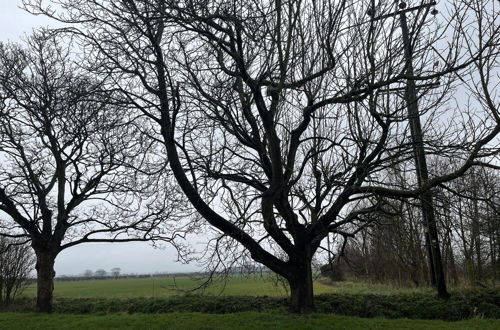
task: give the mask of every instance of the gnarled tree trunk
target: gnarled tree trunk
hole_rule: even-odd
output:
[[[311,260],[304,260],[297,264],[296,265],[295,270],[290,278],[287,279],[289,283],[291,291],[290,306],[290,313],[306,314],[314,312],[314,307],[313,284],[311,264]]]
[[[43,313],[51,313],[53,309],[53,300],[54,280],[55,274],[54,265],[55,261],[56,253],[44,251],[35,251],[37,259],[36,261],[37,281],[37,293],[36,312]]]

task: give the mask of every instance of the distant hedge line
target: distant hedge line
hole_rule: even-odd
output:
[[[316,296],[315,304],[317,313],[330,313],[349,316],[424,319],[438,319],[452,321],[461,320],[475,317],[490,318],[500,318],[500,289],[491,289],[471,290],[453,294],[449,300],[442,300],[428,294],[402,294],[384,295],[362,294],[324,294]],[[55,300],[54,313],[84,314],[119,313],[119,312],[140,313],[196,312],[222,314],[247,311],[287,311],[288,299],[271,297],[186,295],[166,298],[142,298],[120,299],[84,298],[60,298]],[[8,310],[18,312],[32,312],[34,308],[34,300],[25,298],[17,301],[14,305],[10,306]]]

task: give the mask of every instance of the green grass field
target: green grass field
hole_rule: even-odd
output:
[[[0,329],[12,330],[51,329],[57,330],[70,329],[139,329],[143,330],[152,329],[455,329],[479,329],[483,330],[492,329],[500,329],[500,321],[476,319],[457,322],[450,322],[430,320],[385,319],[377,318],[371,319],[318,314],[307,316],[297,316],[288,314],[247,312],[221,315],[194,313],[147,314],[118,314],[96,315],[64,315],[60,314],[46,315],[11,313],[0,314]]]
[[[109,280],[58,281],[56,281],[54,293],[55,297],[74,298],[123,298],[146,297],[165,297],[182,294],[186,293],[200,286],[204,281],[185,276],[183,277],[158,277]],[[222,294],[225,295],[257,295],[280,296],[285,294],[284,288],[273,285],[271,280],[258,277],[251,277],[233,276],[225,285],[221,282],[217,282],[203,290],[198,290],[195,292],[216,295]],[[25,296],[34,296],[36,293],[35,285],[30,285],[24,293]],[[315,289],[320,292],[328,292],[329,288],[328,286],[317,283]]]
[[[187,293],[200,285],[202,281],[189,277],[167,277],[107,280],[58,281],[56,281],[54,295],[63,298],[123,298],[146,297],[165,297]],[[287,291],[280,285],[276,285],[269,276],[237,276],[232,276],[225,284],[219,280],[205,290],[195,292],[214,295],[261,296],[287,296]],[[326,285],[316,281],[314,285],[314,294],[331,293],[369,293],[385,295],[404,292],[430,292],[429,289],[414,289],[410,288],[400,289],[382,285],[372,285],[360,283],[346,282],[335,285]],[[24,293],[25,297],[33,297],[37,294],[35,285],[30,285]]]

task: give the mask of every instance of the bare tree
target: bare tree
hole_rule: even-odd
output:
[[[97,269],[94,273],[97,278],[103,278],[107,276],[107,274],[106,270],[102,269]]]
[[[89,279],[93,278],[94,276],[94,272],[92,270],[88,269],[84,271],[83,276],[84,278]]]
[[[159,128],[157,139],[163,140],[168,163],[179,186],[194,208],[216,231],[218,236],[208,248],[221,266],[225,257],[251,258],[286,278],[291,289],[291,311],[306,314],[314,309],[311,262],[315,254],[325,248],[323,242],[332,232],[350,238],[367,226],[373,212],[390,213],[385,198],[418,198],[431,189],[461,176],[474,166],[484,165],[499,153],[496,138],[500,130],[500,120],[492,82],[484,78],[493,73],[498,63],[498,29],[494,23],[498,15],[496,4],[491,0],[484,6],[474,6],[475,1],[451,2],[446,14],[434,16],[430,6],[408,11],[415,3],[363,1],[271,1],[197,0],[175,1],[153,0],[97,0],[82,2],[59,0],[65,11],[59,14],[45,7],[42,1],[27,1],[29,10],[45,14],[75,26],[66,29],[85,44],[89,68],[96,74],[106,74],[138,109]],[[404,100],[396,95],[409,81],[418,82],[419,115],[422,119],[423,147],[428,154],[454,160],[456,167],[444,174],[429,173],[429,179],[403,187],[385,180],[385,168],[404,163],[412,171],[414,141],[408,129],[409,117]],[[451,106],[457,90],[481,101],[471,104],[460,102],[456,114]],[[397,12],[407,12],[408,36],[403,43]],[[466,81],[457,79],[457,74],[464,77],[478,64],[483,69]],[[404,50],[411,46],[412,73],[408,71],[409,59]],[[471,86],[479,88],[476,94],[469,92]],[[475,13],[484,19],[471,19]]]
[[[71,57],[71,45],[46,30],[29,38],[27,49],[14,44],[0,44],[0,160],[0,209],[2,216],[0,236],[29,240],[36,255],[37,287],[37,312],[48,312],[52,311],[54,268],[55,257],[63,250],[79,244],[91,242],[119,242],[159,240],[169,241],[179,233],[168,229],[166,219],[175,217],[179,204],[174,203],[176,192],[168,188],[167,177],[145,174],[161,167],[150,165],[148,147],[141,142],[139,130],[132,125],[126,125],[131,116],[114,96],[113,92],[102,89],[102,82],[88,76],[78,69]],[[165,201],[168,194],[175,196],[170,204]]]
[[[30,247],[21,240],[11,239],[0,237],[0,306],[5,306],[10,304],[24,289],[28,283],[29,276],[34,267],[34,258]]]
[[[113,267],[115,268],[112,268],[110,272],[111,276],[115,279],[119,279],[117,278],[119,277],[121,272],[121,268],[117,267]]]

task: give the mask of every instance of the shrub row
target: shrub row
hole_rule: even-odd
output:
[[[448,300],[443,300],[428,294],[406,294],[384,295],[352,294],[354,295],[334,295],[330,294],[317,296],[315,302],[317,311],[321,313],[332,313],[343,315],[365,317],[406,318],[415,319],[438,319],[452,321],[467,319],[475,317],[488,318],[500,318],[500,290],[483,290],[479,291],[471,291],[455,294]]]
[[[438,319],[452,321],[461,320],[475,317],[492,318],[500,318],[500,289],[471,290],[453,294],[449,300],[442,300],[428,294],[400,294],[386,295],[352,294],[324,294],[316,296],[315,303],[317,312],[351,316],[422,319]],[[54,309],[55,313],[86,314],[117,313],[121,312],[138,313],[196,312],[222,314],[247,311],[263,312],[287,310],[288,300],[284,298],[243,296],[222,296],[186,295],[166,298],[142,298],[120,299],[85,298],[60,298],[55,300]],[[34,299],[21,299],[9,307],[9,311],[22,312],[31,312],[34,308]]]

